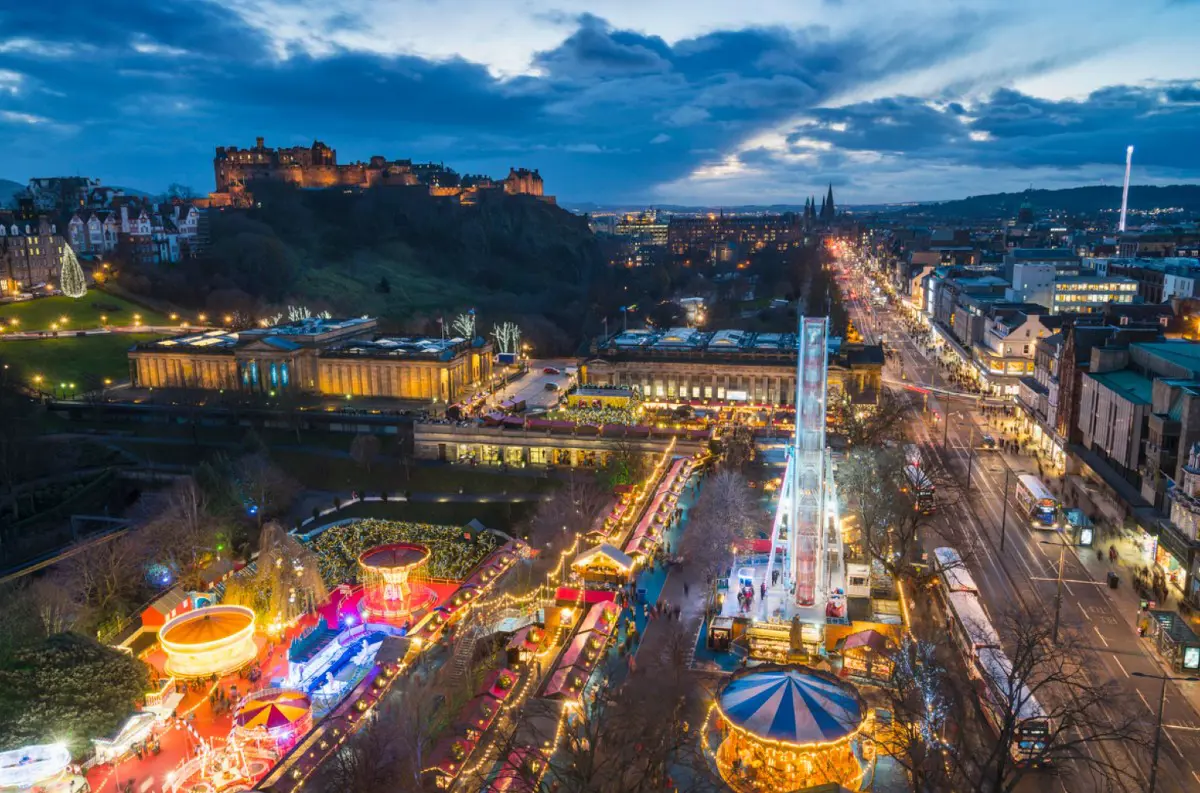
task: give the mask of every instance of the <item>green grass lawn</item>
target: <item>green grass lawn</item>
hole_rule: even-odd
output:
[[[131,327],[136,321],[135,315],[140,316],[141,323],[147,325],[178,324],[166,317],[118,297],[92,289],[85,297],[78,299],[61,296],[46,297],[0,306],[0,329],[7,331],[15,329],[24,331],[51,330],[54,323],[58,323],[63,330],[83,330],[101,327],[105,324]],[[14,318],[18,324],[12,325]]]
[[[156,334],[107,334],[91,336],[0,341],[0,361],[13,364],[25,381],[49,393],[61,383],[75,383],[79,389],[91,380],[98,383],[107,378],[117,382],[128,380],[128,349],[135,344],[158,338]],[[42,381],[37,385],[35,378],[40,375]]]

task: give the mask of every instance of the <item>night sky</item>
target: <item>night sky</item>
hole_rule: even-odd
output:
[[[190,0],[53,1],[0,3],[0,178],[81,174],[153,192],[179,181],[203,193],[213,189],[211,158],[215,145],[250,146],[259,134],[272,146],[328,142],[344,162],[371,156],[443,161],[460,171],[503,176],[511,164],[540,168],[548,191],[565,201],[615,203],[799,203],[832,181],[839,203],[938,199],[998,191],[1121,182],[1126,144],[1135,144],[1135,183],[1193,182],[1200,174],[1200,2],[1185,0],[1131,2],[1036,0],[873,0],[689,0]]]

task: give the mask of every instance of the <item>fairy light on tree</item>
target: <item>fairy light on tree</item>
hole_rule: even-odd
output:
[[[515,323],[506,321],[493,326],[491,334],[499,348],[501,354],[516,354],[520,348],[520,341],[522,336],[520,328]]]
[[[451,325],[452,329],[459,335],[469,340],[474,340],[476,332],[476,316],[475,309],[471,308],[468,312],[456,316]]]
[[[68,245],[64,245],[60,259],[60,287],[63,294],[75,299],[83,298],[87,292],[86,280],[83,271],[73,250]]]

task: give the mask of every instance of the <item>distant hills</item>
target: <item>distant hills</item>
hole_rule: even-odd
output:
[[[16,194],[25,188],[25,185],[10,180],[0,179],[0,208],[9,207],[13,202]]]
[[[1054,190],[1030,190],[1013,193],[994,193],[941,202],[917,201],[898,203],[838,204],[839,210],[846,209],[858,214],[899,213],[945,218],[1015,217],[1023,202],[1029,201],[1036,212],[1059,211],[1075,215],[1093,215],[1108,211],[1120,211],[1121,186],[1088,186]],[[1137,211],[1174,208],[1185,212],[1200,213],[1200,184],[1180,184],[1165,186],[1133,185],[1130,189],[1129,209]],[[729,213],[769,213],[802,212],[803,204],[777,204],[766,205],[693,205],[653,204],[654,208],[664,212],[690,214],[721,211]],[[577,202],[562,204],[565,208],[578,213],[637,212],[649,206]]]
[[[1121,201],[1121,186],[1089,186],[1054,190],[1029,190],[1016,193],[1001,193],[972,196],[964,199],[913,206],[896,207],[892,210],[938,217],[1015,217],[1023,202],[1028,201],[1036,212],[1059,211],[1075,215],[1093,215],[1107,211],[1119,212]],[[1177,209],[1185,212],[1200,213],[1200,184],[1181,184],[1164,186],[1135,185],[1130,187],[1129,209],[1139,211]]]

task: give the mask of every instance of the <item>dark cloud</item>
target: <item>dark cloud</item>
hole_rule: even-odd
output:
[[[1121,161],[1126,145],[1135,144],[1139,166],[1200,170],[1200,151],[1191,143],[1200,124],[1200,108],[1191,99],[1195,86],[1185,84],[1150,87],[1117,86],[1101,89],[1080,100],[1047,100],[1004,88],[967,108],[955,103],[938,107],[918,98],[898,97],[811,112],[814,122],[798,128],[788,140],[813,139],[827,142],[840,150],[881,152],[952,163],[1021,168],[1048,166],[1071,168]]]
[[[5,174],[9,179],[76,171],[151,190],[178,179],[209,190],[214,145],[248,145],[257,134],[280,146],[326,140],[346,161],[375,154],[446,161],[464,171],[500,173],[517,164],[541,168],[552,191],[571,199],[649,196],[655,186],[682,179],[703,165],[722,160],[754,136],[807,117],[788,139],[788,152],[764,147],[739,155],[746,167],[780,171],[801,184],[853,182],[867,151],[938,163],[974,162],[997,167],[1075,166],[1110,160],[1129,141],[1139,146],[1139,162],[1193,168],[1200,149],[1177,150],[1184,132],[1195,129],[1199,86],[1187,82],[1158,89],[1112,88],[1077,102],[1052,102],[1004,90],[970,107],[897,97],[832,109],[821,106],[843,92],[922,68],[973,45],[983,26],[964,14],[927,33],[918,48],[906,34],[838,38],[818,26],[799,30],[768,27],[716,31],[669,44],[659,37],[618,29],[591,14],[565,20],[573,30],[560,44],[533,57],[536,74],[501,80],[469,60],[374,55],[336,49],[317,55],[290,51],[282,58],[272,42],[231,12],[205,0],[186,5],[130,0],[115,4],[59,0],[52,15],[36,3],[7,3],[0,7],[0,137],[6,140]],[[360,30],[362,22],[349,17],[329,24]],[[16,45],[1,31],[21,31]]]

